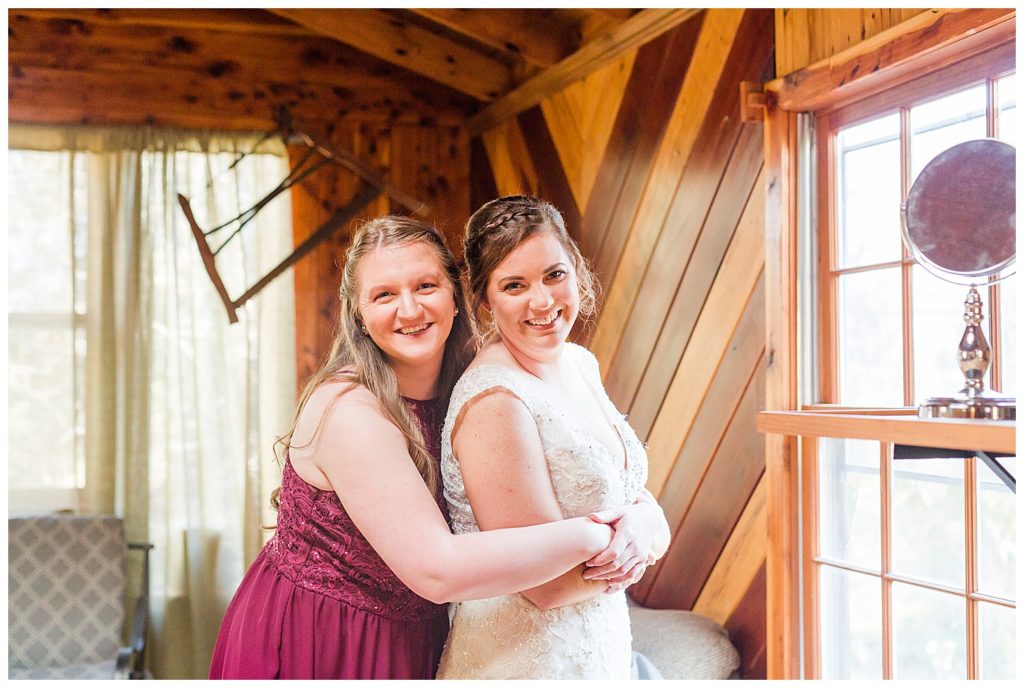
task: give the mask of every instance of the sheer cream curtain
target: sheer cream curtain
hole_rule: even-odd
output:
[[[71,152],[69,179],[52,180],[73,189],[72,235],[84,246],[77,270],[85,270],[86,349],[85,394],[86,481],[78,497],[81,511],[115,513],[125,518],[129,539],[154,542],[151,561],[152,651],[147,660],[156,678],[204,678],[223,611],[247,566],[257,554],[273,521],[267,496],[280,480],[271,444],[287,427],[295,400],[294,311],[291,272],[283,274],[246,305],[239,322],[232,326],[202,265],[197,248],[175,195],[180,192],[190,197],[199,225],[208,229],[239,213],[276,185],[287,173],[287,155],[280,142],[260,142],[258,152],[232,167],[238,153],[253,150],[259,137],[153,129],[9,126],[9,148]],[[262,210],[216,259],[230,294],[236,297],[291,251],[291,221],[287,193]],[[214,248],[233,230],[227,228],[210,238]]]

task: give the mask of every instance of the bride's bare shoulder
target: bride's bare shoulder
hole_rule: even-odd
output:
[[[507,350],[499,341],[492,341],[485,344],[480,350],[467,369],[469,370],[486,365],[491,365],[513,369],[517,368],[516,364]]]

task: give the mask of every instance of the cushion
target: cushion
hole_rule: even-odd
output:
[[[633,649],[649,658],[660,674],[666,679],[726,679],[731,677],[740,665],[739,653],[729,640],[727,631],[715,622],[690,611],[650,609],[634,606],[629,609],[633,639]]]

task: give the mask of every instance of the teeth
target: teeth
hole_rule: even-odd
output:
[[[540,320],[527,320],[528,323],[532,325],[544,325],[549,324],[555,320],[560,314],[560,310],[556,310],[551,313],[546,319]]]
[[[408,335],[416,333],[426,329],[430,324],[423,324],[415,327],[403,328],[399,330],[401,334]]]

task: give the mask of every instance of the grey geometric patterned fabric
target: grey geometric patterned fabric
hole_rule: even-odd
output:
[[[58,667],[39,667],[29,668],[9,667],[9,679],[42,679],[65,680],[100,679],[111,679],[115,672],[116,660],[112,660],[91,664],[76,664]]]
[[[42,673],[51,678],[100,678],[95,672],[104,670],[102,677],[111,678],[121,638],[124,614],[126,540],[121,519],[111,516],[49,515],[49,516],[9,518],[8,601],[9,631],[9,678],[33,678]]]

